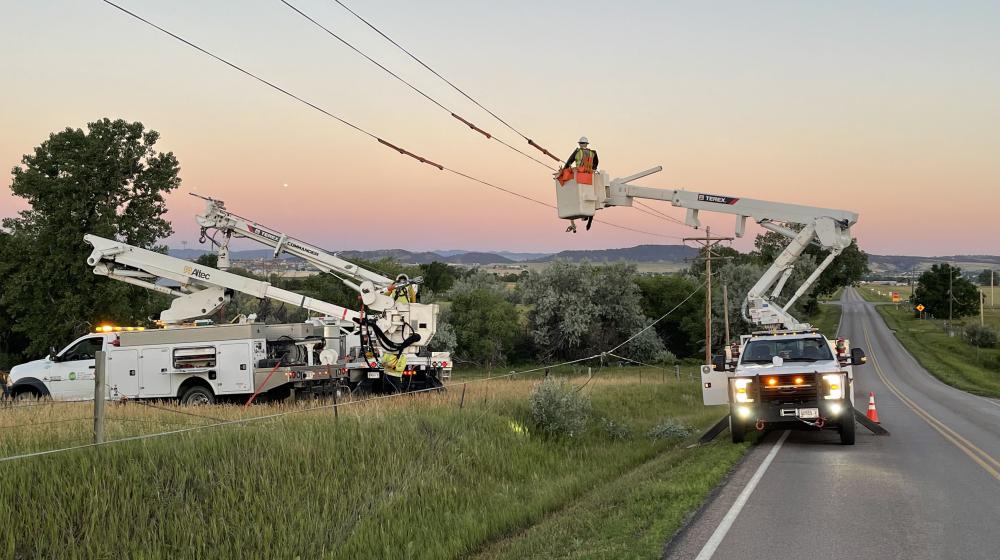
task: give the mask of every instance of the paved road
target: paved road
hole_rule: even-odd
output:
[[[774,432],[755,448],[688,527],[667,548],[665,558],[707,560],[795,558],[824,559],[1000,559],[1000,403],[951,388],[929,375],[899,344],[871,304],[864,302],[855,290],[845,290],[842,302],[844,310],[840,333],[868,352],[869,364],[855,368],[857,405],[863,408],[869,391],[875,391],[881,423],[893,434],[889,437],[876,437],[859,425],[856,446],[840,446],[837,433]],[[761,464],[769,463],[761,475]]]

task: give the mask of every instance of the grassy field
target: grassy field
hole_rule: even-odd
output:
[[[836,337],[842,313],[842,308],[839,304],[820,303],[818,312],[812,316],[807,320],[822,333],[829,338],[834,338]]]
[[[883,305],[876,308],[893,331],[896,337],[924,368],[944,382],[968,392],[985,396],[1000,397],[1000,350],[976,348],[965,341],[962,336],[962,322],[955,321],[954,336],[950,336],[941,320],[922,320],[914,318],[914,313],[904,306]],[[979,322],[977,318],[966,318],[965,322]]]
[[[336,420],[331,409],[307,411],[309,405],[223,406],[190,409],[164,405],[159,410],[136,403],[109,405],[109,439],[288,411],[302,412],[278,418],[2,463],[0,558],[236,557],[269,557],[382,558],[531,557],[656,558],[665,542],[746,450],[725,442],[687,449],[692,438],[652,439],[646,432],[667,419],[690,426],[693,434],[717,420],[724,411],[703,407],[697,381],[676,381],[659,369],[595,369],[593,379],[580,367],[571,381],[592,399],[593,410],[588,429],[579,439],[557,440],[543,437],[531,421],[527,398],[539,377],[469,382],[461,410],[461,373],[447,392],[365,402],[342,407]],[[90,404],[54,404],[0,409],[0,457],[87,442],[90,436]],[[631,435],[620,439],[603,427],[610,420]],[[572,539],[573,547],[554,546],[553,534]],[[589,522],[590,530],[582,531],[573,520]],[[600,516],[591,505],[616,513]]]

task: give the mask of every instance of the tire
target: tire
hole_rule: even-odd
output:
[[[853,413],[853,409],[849,407],[845,407],[845,417],[841,421],[841,425],[839,429],[840,435],[840,440],[842,445],[855,445],[856,425]]]
[[[179,404],[187,406],[202,406],[215,404],[215,397],[211,390],[201,385],[194,385],[187,388],[183,393],[179,399]]]
[[[34,390],[28,389],[19,392],[14,395],[11,399],[16,403],[24,403],[33,401],[40,400],[40,397]]]
[[[739,443],[743,443],[745,439],[746,427],[745,423],[735,419],[733,415],[730,415],[730,429],[732,442],[737,444]]]

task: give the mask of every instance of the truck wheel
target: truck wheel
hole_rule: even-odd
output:
[[[841,443],[843,445],[854,445],[856,432],[855,427],[855,421],[852,409],[848,408],[845,412],[845,417],[841,421],[841,425],[839,430]]]
[[[743,443],[745,439],[746,424],[741,421],[734,418],[734,416],[730,415],[730,426],[731,438],[733,443]]]
[[[211,405],[215,403],[215,398],[212,392],[208,389],[199,385],[193,385],[184,391],[179,400],[180,405],[195,406]]]
[[[28,402],[33,401],[40,400],[40,397],[34,390],[28,389],[27,390],[23,390],[17,393],[13,397],[13,401],[20,403]]]

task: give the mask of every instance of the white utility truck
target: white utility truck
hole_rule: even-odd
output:
[[[441,364],[407,364],[398,357],[412,348],[422,349],[435,333],[438,306],[402,303],[372,292],[362,295],[362,301],[387,302],[378,313],[358,312],[282,289],[263,282],[88,234],[84,239],[95,248],[87,260],[97,274],[175,297],[169,309],[161,312],[158,321],[164,328],[145,330],[108,328],[80,339],[52,357],[13,368],[11,394],[16,398],[49,397],[62,399],[93,398],[94,353],[99,350],[107,352],[107,382],[110,398],[176,398],[190,404],[213,402],[218,398],[268,393],[284,396],[294,390],[323,393],[362,386],[376,390],[405,390],[440,386]],[[266,325],[254,322],[255,317],[242,317],[237,325],[205,325],[199,323],[226,305],[235,292],[298,306],[323,315],[300,324]],[[398,368],[388,373],[383,366],[386,355],[394,356]],[[70,388],[59,384],[68,377],[81,381]]]
[[[201,228],[201,240],[210,240],[217,245],[219,260],[218,269],[225,270],[230,266],[229,243],[232,237],[249,239],[271,248],[276,259],[281,253],[300,258],[322,273],[331,274],[339,279],[347,286],[361,295],[368,314],[382,314],[398,306],[412,309],[437,308],[418,303],[422,278],[408,278],[405,274],[392,279],[373,271],[367,270],[313,245],[228,211],[222,201],[195,194],[188,193],[205,201],[206,205],[203,213],[195,217]],[[419,369],[441,369],[449,378],[453,360],[448,352],[430,352],[426,347],[429,336],[416,352],[407,352],[401,355],[402,360],[392,359],[391,354],[387,367],[396,368],[398,363]],[[220,233],[221,240],[214,239]]]
[[[733,442],[743,442],[747,428],[836,429],[843,444],[853,444],[855,439],[853,380],[852,366],[865,363],[864,351],[856,347],[847,353],[847,340],[831,341],[807,323],[800,322],[787,311],[810,288],[829,265],[852,241],[850,229],[859,217],[853,212],[705,193],[638,186],[630,182],[663,170],[659,166],[630,176],[611,180],[605,171],[557,178],[555,182],[558,216],[566,220],[586,219],[589,226],[596,211],[613,206],[632,206],[634,199],[663,200],[686,210],[686,225],[700,228],[699,211],[726,213],[736,216],[735,236],[744,236],[747,217],[761,226],[791,240],[748,293],[742,308],[744,319],[762,329],[741,338],[741,344],[714,358],[713,365],[702,366],[703,400],[706,405],[730,405],[729,423]],[[782,306],[776,302],[792,272],[795,263],[810,243],[829,251],[828,255]]]

